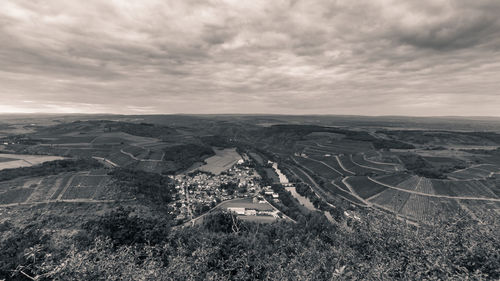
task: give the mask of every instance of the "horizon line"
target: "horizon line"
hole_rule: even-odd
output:
[[[52,115],[56,116],[73,115],[80,115],[87,116],[96,115],[119,116],[178,116],[182,115],[187,116],[256,116],[312,116],[360,117],[373,117],[377,118],[384,117],[395,117],[418,118],[500,118],[500,115],[496,116],[492,115],[390,115],[392,114],[384,115],[374,115],[352,114],[327,114],[323,113],[313,114],[302,114],[258,113],[132,113],[128,114],[118,113],[93,113],[71,112],[64,113],[58,112],[0,112],[0,116],[15,115],[19,116],[24,115]]]

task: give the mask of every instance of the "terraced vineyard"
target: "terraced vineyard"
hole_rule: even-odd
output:
[[[365,167],[363,167],[356,163],[352,161],[352,155],[340,155],[339,157],[340,161],[344,167],[348,170],[353,172],[357,175],[382,174],[386,173],[383,171],[372,169]]]
[[[348,175],[351,174],[343,170],[339,163],[336,159],[336,157],[311,157],[309,158],[314,159],[322,162],[330,167],[330,169],[334,169],[336,172],[342,176]]]
[[[338,170],[333,167],[329,167],[318,160],[316,160],[300,157],[295,157],[295,158],[300,164],[301,165],[306,168],[313,171],[320,176],[327,178],[336,178],[342,176],[342,175]]]
[[[384,191],[388,188],[387,187],[376,183],[363,176],[357,176],[353,177],[349,177],[345,179],[351,186],[354,190],[359,196],[365,199],[371,197]]]
[[[433,217],[432,208],[431,200],[430,202],[431,197],[415,194],[410,194],[407,201],[401,209],[401,214],[407,217],[412,218],[418,221],[427,221]]]
[[[471,167],[453,172],[449,174],[448,175],[449,178],[454,179],[462,180],[479,179],[484,179],[492,176],[496,173],[500,171],[500,169],[495,165],[476,165]]]
[[[488,187],[484,180],[467,180],[463,181],[443,180],[432,180],[432,184],[436,194],[443,195],[447,195],[461,197],[468,197],[491,198],[498,198],[496,194]]]
[[[399,214],[404,206],[407,202],[410,197],[411,193],[401,191],[389,188],[384,191],[373,197],[369,201],[369,202]]]
[[[334,195],[339,196],[350,202],[359,206],[366,206],[366,204],[351,193],[347,191],[340,185],[329,182],[330,183],[325,183],[323,186],[324,189]]]
[[[363,165],[378,169],[383,170],[387,172],[396,172],[403,169],[402,165],[398,164],[388,163],[379,162],[381,161],[370,160],[365,153],[361,153],[363,154],[357,154],[353,156],[353,160]]]
[[[432,221],[437,218],[443,218],[463,210],[473,217],[481,213],[482,207],[496,213],[500,211],[498,199],[500,195],[500,180],[495,179],[500,169],[494,162],[494,158],[488,157],[488,161],[478,164],[477,160],[465,158],[471,154],[439,147],[435,149],[420,149],[415,154],[409,149],[390,149],[374,150],[355,141],[351,142],[341,138],[312,136],[309,140],[299,141],[297,147],[298,151],[295,155],[300,154],[305,157],[294,156],[297,165],[309,174],[319,177],[322,181],[321,188],[334,195],[360,205],[369,205],[408,218],[413,221]],[[466,168],[459,169],[462,165],[470,165]],[[393,144],[390,140],[381,144]],[[444,173],[439,176],[440,171],[453,171]]]
[[[341,140],[334,143],[320,143],[313,141],[301,141],[297,143],[306,147],[305,153],[316,153],[323,154],[327,153],[335,155],[336,154],[351,154],[365,151],[369,151],[374,148],[368,143],[359,141],[347,140]]]
[[[393,186],[397,186],[398,184],[407,180],[411,178],[413,176],[407,173],[396,173],[398,174],[393,174],[376,177],[374,177],[376,180],[385,184]]]

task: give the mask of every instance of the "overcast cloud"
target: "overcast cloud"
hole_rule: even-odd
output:
[[[162,0],[113,1],[95,0],[75,1],[61,0],[4,0],[0,5],[0,112],[74,112],[147,113],[270,113],[303,114],[422,115],[500,115],[500,0],[419,1],[375,0],[357,1],[297,0],[293,1],[269,0],[168,1]]]

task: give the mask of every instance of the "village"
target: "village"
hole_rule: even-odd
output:
[[[273,199],[274,202],[279,203],[279,195],[271,190],[271,186],[263,186],[261,177],[251,165],[247,157],[243,157],[247,160],[242,159],[238,160],[233,166],[217,175],[209,172],[199,171],[171,176],[175,183],[178,195],[175,202],[169,203],[176,220],[180,223],[188,221],[201,215],[206,213],[217,206],[226,203],[224,207],[226,210],[242,216],[267,216],[278,217],[279,211],[269,207],[270,205],[266,200],[263,195]]]

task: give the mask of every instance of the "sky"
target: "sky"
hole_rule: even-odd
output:
[[[496,0],[407,0],[331,0],[119,0],[5,0],[0,2],[0,113],[107,113],[130,114],[217,113],[329,114],[442,116],[500,116],[500,1]]]

